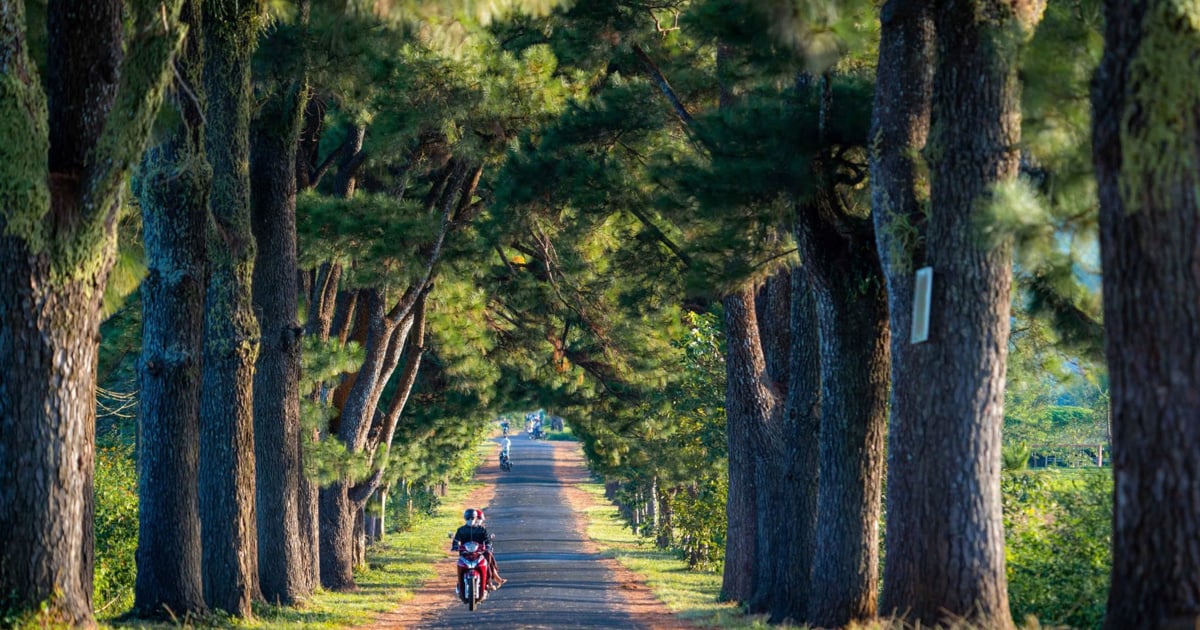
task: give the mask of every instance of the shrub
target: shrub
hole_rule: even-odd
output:
[[[700,480],[693,486],[675,493],[671,500],[672,505],[675,548],[682,553],[690,568],[709,569],[715,568],[724,559],[726,526],[726,500],[728,485],[726,478],[721,475]]]
[[[95,551],[94,604],[98,613],[115,614],[132,607],[136,574],[135,556],[138,533],[138,509],[137,478],[132,444],[98,448],[95,466]]]
[[[1006,555],[1011,609],[1016,620],[1033,614],[1044,625],[1066,625],[1078,628],[1098,628],[1102,625],[1109,581],[1112,501],[1112,481],[1107,471],[1038,471],[1006,473],[1003,480],[1004,521],[1007,545]]]

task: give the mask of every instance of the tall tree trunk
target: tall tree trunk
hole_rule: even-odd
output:
[[[902,395],[906,377],[912,371],[918,346],[910,344],[913,295],[913,272],[925,263],[925,230],[923,165],[919,159],[929,131],[933,73],[934,31],[932,8],[927,1],[890,0],[881,8],[881,37],[871,137],[877,139],[870,152],[872,210],[877,246],[888,289],[893,388],[890,402],[888,519],[886,540],[888,549],[880,607],[881,614],[904,614],[917,585],[910,583],[904,567],[908,553],[897,541],[910,541],[919,531],[918,515],[904,516],[905,505],[897,505],[898,499],[911,500],[905,493],[922,492],[921,486],[906,488],[898,475],[912,464],[895,460],[922,427],[917,423],[921,412],[912,396]]]
[[[168,618],[206,612],[202,584],[198,495],[199,421],[208,223],[211,174],[204,151],[202,12],[200,0],[187,0],[180,18],[190,31],[178,63],[181,76],[172,96],[181,120],[163,145],[147,154],[135,183],[141,207],[148,274],[142,285],[142,354],[138,366],[139,407],[138,456],[139,525],[134,609],[143,617]]]
[[[115,252],[117,211],[128,169],[139,157],[167,85],[169,64],[180,42],[178,23],[179,2],[134,2],[127,14],[140,38],[122,45],[122,1],[50,2],[45,90],[26,49],[27,35],[23,1],[0,0],[0,117],[5,121],[5,141],[0,144],[0,178],[6,190],[0,197],[0,402],[0,479],[0,530],[5,534],[0,550],[0,592],[18,609],[47,605],[51,616],[77,626],[92,626],[94,403],[100,301]]]
[[[886,432],[889,353],[887,298],[871,222],[852,213],[835,188],[827,129],[835,113],[829,78],[825,75],[818,84],[821,91],[818,134],[822,153],[814,163],[817,188],[797,217],[797,243],[814,291],[817,318],[820,330],[821,412],[816,544],[807,620],[821,626],[838,626],[875,616],[878,575],[878,536],[884,468],[884,437]]]
[[[1193,628],[1200,615],[1200,467],[1195,456],[1200,450],[1200,426],[1195,422],[1200,408],[1200,317],[1197,312],[1200,278],[1195,261],[1200,260],[1198,174],[1195,166],[1200,155],[1200,98],[1193,77],[1200,45],[1193,7],[1159,0],[1106,2],[1105,52],[1093,87],[1094,157],[1099,185],[1104,311],[1112,410],[1114,497],[1111,583],[1105,628]]]
[[[298,307],[296,232],[296,153],[302,113],[307,100],[307,85],[295,78],[285,92],[268,99],[255,126],[251,146],[251,189],[252,227],[257,247],[253,281],[253,304],[260,318],[262,341],[254,375],[254,437],[257,478],[257,529],[259,581],[263,596],[269,601],[292,605],[311,594],[316,585],[311,568],[314,555],[302,535],[300,510],[313,507],[302,502],[303,451],[300,430],[299,388],[301,324],[296,320]]]
[[[318,269],[309,306],[305,334],[323,343],[329,340],[335,316],[335,307],[339,302],[339,286],[342,270],[342,265],[326,262]],[[300,500],[299,527],[308,575],[314,586],[320,584],[320,550],[319,490],[316,480],[302,474],[299,481]],[[315,427],[310,435],[302,436],[304,442],[316,444],[321,438],[321,427]],[[314,400],[320,400],[323,386],[319,385],[312,394]],[[344,304],[344,308],[352,308],[351,304]],[[308,110],[312,110],[311,101]]]
[[[895,405],[889,486],[888,581],[885,587],[885,612],[907,613],[908,620],[929,624],[958,617],[989,627],[1012,627],[1006,584],[999,480],[1004,381],[1009,327],[1011,272],[1011,237],[984,235],[980,228],[995,187],[1013,181],[1017,175],[1020,116],[1016,61],[1021,37],[1039,21],[1043,2],[963,2],[948,0],[934,5],[936,60],[932,88],[930,147],[926,147],[932,180],[930,217],[923,237],[930,245],[924,261],[914,261],[914,267],[929,265],[934,271],[930,341],[910,349],[894,385]],[[950,459],[933,455],[954,453]]]
[[[875,616],[878,575],[878,533],[884,472],[884,443],[887,418],[888,360],[887,301],[871,230],[860,230],[848,244],[831,226],[827,226],[819,251],[810,245],[802,248],[816,294],[816,312],[820,323],[821,373],[820,477],[815,555],[808,621],[820,627],[834,627]]]
[[[394,328],[385,315],[385,302],[377,289],[363,289],[361,293],[359,308],[365,310],[362,314],[367,326],[364,361],[347,392],[338,423],[336,436],[350,452],[361,452],[365,446],[366,431],[361,429],[373,418],[377,399],[372,399],[386,356],[388,347]],[[350,492],[355,480],[340,479],[320,489],[320,564],[322,585],[330,590],[350,591],[356,589],[353,575],[356,513],[361,507],[360,502],[350,498]]]
[[[778,393],[769,388],[756,313],[753,287],[746,286],[723,298],[724,322],[727,343],[726,366],[727,377],[726,394],[727,435],[729,454],[729,485],[726,511],[727,515],[726,552],[721,595],[724,600],[747,601],[753,594],[754,562],[756,557],[758,540],[756,475],[755,432],[776,422],[775,414],[782,414]]]
[[[209,606],[243,618],[251,616],[251,600],[261,596],[258,589],[255,493],[253,378],[260,334],[252,303],[252,276],[256,249],[251,227],[249,177],[250,57],[255,44],[257,19],[262,8],[257,1],[219,0],[206,4],[210,16],[205,33],[204,85],[209,96],[205,146],[213,167],[213,187],[210,205],[215,224],[210,228],[210,275],[206,298],[203,385],[201,401],[200,502],[202,532],[204,591]]]
[[[753,440],[755,456],[755,482],[758,538],[751,599],[747,602],[749,611],[769,613],[776,622],[793,616],[803,592],[798,590],[799,564],[812,549],[802,549],[792,527],[780,527],[778,523],[794,523],[801,519],[802,492],[798,490],[793,468],[799,445],[790,437],[795,429],[795,415],[789,415],[785,405],[778,432],[759,430]],[[756,298],[756,309],[767,376],[780,390],[793,383],[800,387],[811,387],[810,394],[816,396],[817,364],[793,363],[793,352],[806,350],[793,343],[793,335],[799,335],[801,341],[812,340],[809,357],[816,359],[815,319],[804,320],[809,329],[793,330],[793,274],[803,274],[799,269],[781,271],[767,280]],[[812,371],[794,380],[791,369],[811,367]]]
[[[785,522],[790,523],[790,538],[785,547],[788,551],[776,555],[777,575],[786,576],[786,583],[779,587],[784,597],[776,597],[768,611],[772,621],[779,622],[789,619],[799,622],[808,619],[810,606],[809,597],[817,533],[820,428],[821,424],[821,377],[819,331],[813,291],[806,271],[795,267],[791,274],[790,354],[783,424],[785,435],[783,442],[789,443],[782,487],[788,488],[788,499],[783,505]]]

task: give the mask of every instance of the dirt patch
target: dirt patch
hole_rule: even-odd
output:
[[[360,627],[354,630],[372,630],[418,628],[427,625],[443,611],[459,603],[453,591],[456,574],[456,553],[449,551],[449,542],[446,546],[446,560],[434,564],[435,575],[414,592],[411,598],[406,600],[395,610],[380,615],[372,625]],[[484,508],[492,502],[495,494],[498,470],[492,465],[486,463],[473,479],[484,484],[480,489],[472,493],[470,497],[454,509],[461,513],[471,506]]]
[[[623,603],[621,610],[632,617],[638,625],[653,630],[691,629],[700,627],[676,616],[654,595],[641,576],[627,569],[614,559],[604,557],[601,561],[612,572],[620,586]],[[555,475],[561,483],[562,492],[576,515],[571,524],[583,542],[583,550],[590,553],[599,553],[600,549],[586,534],[586,510],[598,504],[592,497],[578,486],[591,479],[581,451],[576,443],[556,443],[554,448],[555,466]]]

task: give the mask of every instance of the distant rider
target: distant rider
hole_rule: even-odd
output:
[[[485,517],[483,511],[473,508],[465,510],[464,516],[465,524],[457,529],[452,544],[452,551],[457,551],[461,544],[468,542],[476,542],[484,545],[484,554],[488,561],[490,589],[496,590],[507,581],[499,575],[498,568],[490,548],[490,537],[484,524]]]

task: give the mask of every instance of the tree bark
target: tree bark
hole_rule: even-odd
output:
[[[786,404],[792,397],[792,385],[806,391],[801,396],[817,397],[819,383],[815,318],[805,279],[802,270],[793,269],[773,275],[759,292],[756,307],[767,376],[775,386],[786,390],[778,430],[763,432],[754,438],[758,541],[754,566],[753,593],[747,604],[751,612],[768,613],[773,621],[802,619],[803,601],[811,560],[815,509],[816,433],[808,444],[799,444],[795,437],[797,415]],[[813,452],[811,478],[797,478],[797,459],[805,448]],[[795,527],[780,527],[779,523],[795,523],[801,531],[799,540]],[[810,489],[813,493],[810,500],[804,493]]]
[[[884,567],[884,583],[880,604],[881,614],[905,614],[914,585],[903,581],[905,573],[900,570],[909,553],[896,542],[913,538],[917,531],[901,531],[900,526],[919,527],[916,513],[906,519],[903,506],[896,501],[906,493],[898,476],[912,463],[895,461],[913,432],[921,430],[917,422],[921,410],[912,406],[918,401],[901,393],[907,374],[912,372],[918,346],[911,345],[909,337],[912,322],[913,272],[925,262],[925,219],[921,154],[929,131],[933,73],[934,33],[932,7],[925,0],[889,0],[881,10],[881,37],[871,137],[877,139],[870,152],[873,215],[877,247],[888,287],[893,389],[890,402],[888,522],[887,533],[888,559]],[[917,486],[907,492],[921,491]]]
[[[241,617],[251,617],[251,601],[261,596],[258,588],[256,523],[253,394],[254,365],[259,349],[259,326],[252,306],[252,276],[256,249],[251,227],[249,172],[250,58],[255,42],[259,2],[220,0],[206,5],[212,18],[205,29],[205,59],[204,82],[208,97],[206,149],[213,167],[213,188],[210,203],[214,223],[210,228],[210,274],[206,297],[203,384],[201,402],[200,503],[205,597],[210,607]]]
[[[326,262],[318,270],[308,311],[308,317],[305,334],[324,342],[328,340],[333,326],[335,307],[337,303],[338,288],[343,268],[338,264]]]
[[[338,165],[338,171],[334,183],[335,192],[337,196],[348,199],[352,198],[356,192],[357,178],[358,171],[366,156],[363,147],[366,129],[365,125],[354,125],[348,129],[347,136],[341,149],[341,158]]]
[[[887,574],[883,612],[904,615],[911,622],[930,624],[958,618],[989,627],[1012,627],[1006,584],[999,480],[1004,381],[1007,352],[1011,274],[1011,236],[989,237],[979,231],[994,187],[1017,177],[1020,116],[1016,63],[1021,34],[1030,30],[1041,16],[1041,2],[961,2],[950,0],[933,5],[936,57],[933,79],[928,156],[932,180],[929,220],[921,236],[930,245],[923,260],[914,260],[907,270],[895,264],[896,249],[883,253],[893,273],[907,273],[926,264],[934,269],[930,341],[910,348],[895,375],[890,458]],[[902,100],[906,116],[916,116],[920,106]],[[914,133],[919,123],[906,127],[898,120],[897,133]],[[916,36],[922,24],[915,19],[908,33]],[[954,453],[951,459],[935,456],[940,453]]]
[[[1124,2],[1106,1],[1105,51],[1093,85],[1093,151],[1099,186],[1104,313],[1111,392],[1114,501],[1111,586],[1104,627],[1161,629],[1193,627],[1200,616],[1200,470],[1195,453],[1200,452],[1200,427],[1195,423],[1200,404],[1200,316],[1196,315],[1200,283],[1196,262],[1200,257],[1196,161],[1200,151],[1200,97],[1193,82],[1180,82],[1185,73],[1195,69],[1199,43],[1192,8],[1158,0]]]
[[[875,616],[878,575],[878,535],[884,467],[884,439],[887,419],[888,361],[887,300],[871,229],[861,226],[849,238],[829,224],[816,225],[799,239],[816,297],[816,313],[820,325],[821,407],[817,532],[808,621],[820,627],[841,626]]]
[[[790,320],[791,346],[784,414],[785,443],[789,443],[782,487],[788,488],[788,499],[784,504],[784,517],[792,526],[792,534],[785,547],[790,551],[776,555],[777,575],[787,575],[787,583],[781,586],[782,597],[776,598],[768,610],[772,621],[779,622],[789,619],[798,622],[809,618],[811,584],[817,532],[819,474],[819,452],[821,421],[821,377],[819,331],[812,285],[804,269],[794,268],[791,274],[792,291]]]
[[[768,377],[759,334],[753,289],[747,286],[737,290],[723,299],[727,348],[726,361],[727,382],[726,390],[727,440],[729,451],[729,487],[726,511],[727,517],[726,551],[721,596],[724,600],[747,601],[752,597],[754,589],[754,563],[759,543],[756,480],[755,431],[777,422],[776,414],[782,413],[779,395],[772,387]]]
[[[122,2],[115,0],[87,3],[52,2],[49,7],[46,90],[28,56],[24,2],[0,0],[0,111],[7,127],[0,149],[0,265],[0,421],[0,479],[0,529],[6,538],[0,549],[0,591],[18,610],[46,605],[50,616],[76,626],[92,626],[94,407],[100,300],[115,255],[117,210],[129,168],[140,156],[166,86],[168,65],[179,45],[178,2],[132,3],[128,15],[138,39],[122,43]]]
[[[298,303],[296,233],[296,153],[302,113],[307,99],[307,85],[295,78],[285,92],[268,99],[253,131],[251,149],[251,190],[252,228],[257,246],[253,278],[253,304],[260,318],[262,341],[254,375],[254,433],[257,493],[259,583],[264,597],[272,603],[293,604],[310,595],[314,589],[312,563],[315,557],[302,535],[300,510],[316,507],[302,502],[303,451],[300,430],[299,390],[301,325],[297,320]]]
[[[209,193],[212,173],[204,154],[202,12],[200,0],[187,0],[180,20],[189,26],[189,35],[178,63],[181,74],[172,96],[181,121],[161,147],[147,153],[135,184],[142,211],[147,274],[142,286],[142,354],[138,366],[138,457],[139,525],[134,609],[140,617],[157,618],[203,614],[208,611],[203,597],[198,493],[199,423]]]
[[[348,390],[340,415],[336,436],[350,452],[361,453],[366,444],[366,434],[378,400],[373,396],[386,356],[389,343],[395,326],[385,316],[385,302],[377,289],[362,289],[359,301],[367,326],[364,361]],[[340,479],[320,489],[320,564],[322,585],[329,590],[350,591],[357,590],[353,576],[356,513],[362,506],[349,496],[354,480]]]

